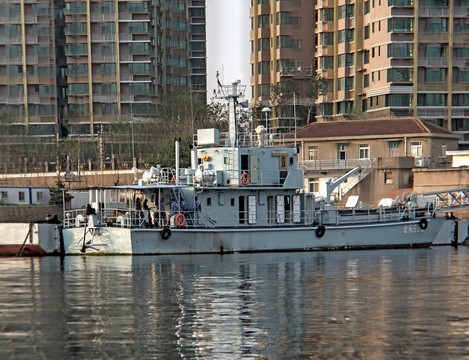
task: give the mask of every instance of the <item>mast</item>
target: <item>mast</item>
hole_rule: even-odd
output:
[[[237,99],[240,97],[244,96],[244,92],[246,87],[245,85],[239,85],[241,81],[239,80],[232,80],[231,85],[227,85],[227,86],[219,84],[220,89],[219,89],[216,97],[222,99],[228,100],[229,110],[229,142],[228,146],[234,147],[238,146],[237,141],[238,132],[237,127],[237,119],[236,106],[238,102]]]

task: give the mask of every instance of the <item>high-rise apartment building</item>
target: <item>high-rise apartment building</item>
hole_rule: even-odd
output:
[[[58,47],[55,30],[57,23],[53,0],[24,1],[20,0],[8,0],[0,2],[0,111],[3,117],[11,124],[18,125],[19,130],[26,125],[31,133],[39,135],[53,135],[56,123],[59,103],[57,95],[63,73],[56,71],[58,62],[56,48]]]
[[[251,31],[252,51],[251,57],[252,71],[253,101],[269,102],[269,85],[279,83],[289,71],[293,76],[295,69],[304,68],[311,64],[326,81],[326,92],[317,99],[316,121],[332,121],[346,117],[371,118],[410,116],[429,121],[447,129],[468,134],[463,144],[469,144],[469,0],[321,0],[313,1],[291,0],[252,0],[251,9],[252,27]],[[315,6],[312,12],[308,6]]]
[[[251,48],[251,81],[253,100],[267,105],[270,98],[270,87],[281,82],[285,78],[312,76],[314,71],[314,2],[309,0],[251,0],[250,16],[251,20],[251,30],[250,34]]]
[[[15,116],[15,124],[37,134],[53,136],[64,117],[73,118],[68,135],[95,135],[102,124],[109,124],[124,116],[143,115],[148,114],[158,95],[167,92],[174,93],[191,92],[200,93],[201,99],[206,97],[206,63],[205,0],[110,0],[5,0],[0,5],[0,59],[0,110]]]
[[[469,53],[469,0],[385,0],[351,1],[318,0],[316,4],[317,17],[316,30],[317,41],[316,54],[319,74],[327,79],[328,91],[317,100],[319,108],[317,120],[332,120],[349,115],[368,118],[400,116],[413,116],[436,124],[453,131],[469,132],[469,64],[467,60]]]

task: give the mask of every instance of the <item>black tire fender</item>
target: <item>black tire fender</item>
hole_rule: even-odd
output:
[[[428,225],[428,223],[427,219],[424,218],[419,221],[419,225],[420,229],[424,230],[427,229]]]
[[[316,237],[319,238],[323,237],[325,233],[326,229],[324,225],[319,225],[316,230]]]
[[[171,229],[167,228],[163,228],[160,234],[162,239],[167,240],[171,237]]]

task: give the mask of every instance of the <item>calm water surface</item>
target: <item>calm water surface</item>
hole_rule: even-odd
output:
[[[467,248],[438,247],[433,249],[368,251],[178,256],[128,256],[45,258],[0,258],[0,359],[332,359],[469,359],[469,253]]]

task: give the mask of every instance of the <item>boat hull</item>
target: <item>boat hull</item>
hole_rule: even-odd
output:
[[[437,235],[445,220],[441,218],[432,218],[427,221],[425,229],[421,227],[418,220],[412,221],[340,226],[325,226],[324,234],[317,234],[318,227],[264,228],[191,229],[187,228],[172,229],[169,239],[163,239],[160,229],[123,228],[115,227],[99,227],[94,229],[76,228],[67,228],[63,230],[64,248],[66,254],[100,253],[105,254],[185,254],[285,251],[341,250],[364,249],[429,247]]]
[[[0,226],[1,237],[0,235],[0,256],[6,256],[17,255],[26,256],[45,255],[60,254],[60,229],[57,224],[37,223],[30,224],[28,223],[2,223]]]

